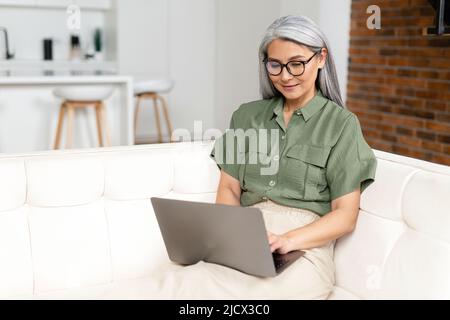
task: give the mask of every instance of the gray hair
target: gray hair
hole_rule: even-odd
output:
[[[323,68],[319,70],[315,85],[322,91],[323,95],[337,104],[342,107],[344,106],[340,91],[337,75],[334,62],[327,38],[314,22],[309,18],[302,16],[294,16],[290,15],[279,18],[271,24],[261,42],[259,50],[260,91],[264,99],[269,99],[281,94],[273,85],[265,68],[263,60],[267,57],[267,47],[274,39],[282,39],[290,41],[306,46],[314,52],[318,51],[322,48],[326,48],[328,52],[325,64]]]

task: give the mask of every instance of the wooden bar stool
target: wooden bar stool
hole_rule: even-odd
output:
[[[75,110],[77,109],[93,107],[95,108],[99,144],[101,147],[106,146],[110,146],[111,142],[109,130],[105,120],[105,106],[103,100],[107,99],[112,93],[115,87],[111,86],[100,86],[95,85],[91,86],[77,86],[63,87],[55,89],[53,93],[56,96],[63,99],[60,109],[59,114],[56,135],[54,145],[54,149],[58,149],[60,145],[62,133],[62,128],[65,114],[67,113],[67,125],[66,148],[70,148],[72,146],[73,136],[73,129]],[[104,132],[106,137],[106,144],[103,138]]]
[[[169,136],[169,142],[172,142],[172,125],[169,116],[167,104],[166,99],[160,94],[169,92],[174,86],[174,81],[167,79],[161,79],[157,80],[152,80],[140,82],[134,84],[134,94],[137,99],[137,104],[135,113],[134,122],[135,136],[136,136],[139,113],[140,104],[143,99],[152,99],[155,113],[156,126],[158,134],[158,142],[161,143],[163,142],[162,135],[160,119],[158,107],[158,100],[162,108],[167,127],[168,132]]]

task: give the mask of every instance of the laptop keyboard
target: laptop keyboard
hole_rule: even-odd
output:
[[[273,254],[274,263],[275,265],[275,269],[277,270],[286,264],[289,260],[285,258],[278,254]]]

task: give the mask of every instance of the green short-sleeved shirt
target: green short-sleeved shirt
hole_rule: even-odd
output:
[[[357,116],[348,110],[341,107],[325,97],[318,91],[315,97],[303,107],[296,110],[286,128],[283,116],[283,96],[243,104],[232,115],[230,129],[243,129],[228,131],[216,141],[211,157],[216,161],[220,169],[239,180],[242,191],[240,201],[244,207],[268,199],[283,205],[311,210],[320,215],[324,215],[331,211],[331,201],[358,188],[363,192],[374,180],[377,163],[374,153],[364,139]]]

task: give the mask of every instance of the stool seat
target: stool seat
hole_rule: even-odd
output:
[[[54,95],[65,100],[82,102],[85,101],[100,101],[104,100],[110,96],[114,90],[114,86],[104,85],[78,85],[74,86],[66,86],[57,88],[53,90]]]
[[[140,82],[136,82],[134,85],[134,95],[139,95],[145,93],[166,93],[170,91],[174,86],[174,81],[169,79],[151,79],[153,80],[148,80]]]

